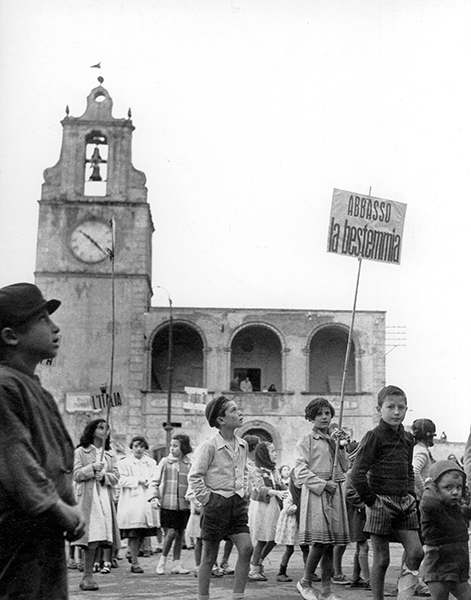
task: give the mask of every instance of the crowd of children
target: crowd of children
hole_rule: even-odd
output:
[[[252,436],[242,439],[235,432],[243,424],[243,415],[234,401],[221,395],[206,405],[206,420],[218,432],[193,451],[188,435],[173,435],[169,455],[157,463],[147,455],[148,441],[140,435],[131,439],[129,456],[118,461],[110,446],[110,431],[104,418],[88,422],[72,458],[71,443],[50,395],[38,385],[33,373],[40,359],[54,357],[58,347],[58,329],[48,316],[60,306],[57,300],[46,301],[35,285],[17,284],[0,290],[0,390],[5,408],[1,450],[15,448],[25,467],[23,480],[9,470],[7,461],[2,462],[2,480],[12,499],[18,489],[30,491],[2,507],[2,515],[9,515],[9,523],[0,520],[5,543],[0,548],[0,581],[9,598],[17,597],[18,577],[12,575],[8,552],[15,547],[24,564],[15,567],[35,569],[40,560],[36,548],[27,555],[17,543],[40,527],[37,548],[54,547],[56,575],[37,573],[29,579],[49,598],[52,581],[62,595],[65,560],[58,550],[63,533],[67,532],[70,548],[70,566],[77,566],[73,549],[79,548],[83,590],[98,590],[93,572],[111,573],[123,538],[128,540],[128,558],[133,573],[144,573],[137,558],[147,539],[164,532],[162,552],[155,573],[165,576],[168,557],[173,546],[172,574],[186,575],[191,572],[180,563],[185,529],[194,543],[198,600],[209,600],[210,580],[215,575],[220,542],[227,541],[217,575],[233,573],[232,600],[243,600],[247,581],[267,581],[263,561],[277,544],[285,547],[277,577],[278,582],[292,582],[286,568],[297,544],[302,551],[305,571],[295,587],[304,600],[340,600],[331,583],[372,590],[373,600],[384,600],[384,582],[390,560],[389,545],[392,539],[404,547],[397,600],[411,600],[414,595],[429,595],[434,600],[471,600],[469,580],[468,524],[471,516],[465,472],[457,459],[434,461],[430,449],[437,428],[428,418],[414,421],[411,434],[402,425],[408,408],[406,393],[396,386],[385,386],[377,396],[378,425],[358,442],[351,443],[345,430],[333,427],[334,407],[322,397],[309,401],[304,414],[313,429],[299,438],[294,447],[295,464],[277,469],[275,445]],[[46,433],[54,429],[62,444],[54,459],[67,452],[67,459],[59,469],[45,450],[49,442]],[[351,581],[341,571],[341,558],[349,541],[356,543]],[[26,431],[39,430],[37,450],[21,446]],[[471,465],[471,435],[465,453],[465,469]],[[238,553],[234,570],[227,564],[234,545]],[[70,477],[56,476],[59,471],[73,474],[73,495]],[[35,414],[26,407],[42,403]],[[369,569],[369,541],[374,559]]]

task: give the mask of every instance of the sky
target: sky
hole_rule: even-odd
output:
[[[114,103],[113,116],[124,119],[131,107],[134,126],[133,165],[146,174],[155,231],[153,238],[153,306],[166,306],[169,293],[175,306],[352,310],[358,263],[355,259],[326,252],[332,189],[337,188],[407,204],[401,266],[363,260],[356,310],[385,310],[387,327],[405,329],[405,345],[387,348],[387,383],[401,386],[408,394],[409,410],[405,425],[420,417],[431,418],[451,441],[466,441],[471,422],[470,312],[469,291],[471,88],[469,77],[471,4],[466,0],[192,0],[0,0],[0,287],[16,281],[34,281],[38,208],[44,169],[54,165],[59,157],[66,104],[72,117],[84,114],[87,96],[101,74]],[[89,68],[101,61],[101,70]]]

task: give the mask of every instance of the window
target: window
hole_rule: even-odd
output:
[[[195,387],[204,387],[204,345],[200,334],[191,326],[178,322],[173,324],[172,337],[172,366],[173,370],[172,387],[173,391],[184,391],[184,386]],[[152,359],[151,390],[168,390],[168,366],[169,338],[169,324],[157,331],[152,346]]]
[[[248,377],[253,391],[258,392],[273,385],[278,390],[282,390],[282,357],[281,353],[282,347],[278,335],[268,327],[261,325],[252,325],[246,327],[235,335],[231,345],[231,373],[233,377],[231,389],[234,388],[235,377],[239,375],[239,386],[247,376]]]
[[[108,149],[107,138],[98,131],[93,131],[86,136],[85,182],[84,192],[86,196],[105,196],[107,189],[107,175]]]
[[[341,388],[344,369],[348,338],[348,333],[340,326],[329,326],[320,330],[313,336],[310,346],[309,379],[309,391],[318,394],[337,394],[341,392]],[[345,391],[352,393],[356,391],[355,372],[355,348],[353,342],[350,351]]]

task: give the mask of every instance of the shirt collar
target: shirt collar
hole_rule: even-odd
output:
[[[215,437],[216,443],[218,450],[226,446],[230,447],[222,436],[220,432],[219,431]],[[235,436],[236,442],[237,440],[238,445],[243,447],[245,446],[244,441],[243,439],[237,436]]]

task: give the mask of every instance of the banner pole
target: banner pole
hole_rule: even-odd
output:
[[[115,270],[114,266],[115,250],[115,220],[113,215],[110,221],[112,232],[112,245],[111,249],[107,249],[111,263],[111,310],[112,314],[111,319],[111,350],[110,373],[110,381],[109,394],[105,392],[105,396],[107,404],[107,410],[105,424],[105,430],[106,434],[105,439],[108,433],[109,427],[113,390],[114,368],[115,342]],[[100,461],[103,462],[105,449],[105,441],[103,439]]]
[[[359,285],[362,261],[361,255],[358,259],[358,269],[354,299],[352,314],[348,337],[346,353],[343,373],[342,380],[340,402],[339,421],[338,425],[340,431],[342,427],[344,406],[344,401],[346,382],[349,361],[352,341],[354,324],[356,311],[356,307]],[[338,462],[339,448],[340,439],[336,439],[335,452],[332,470],[332,480],[334,480],[336,467]]]

